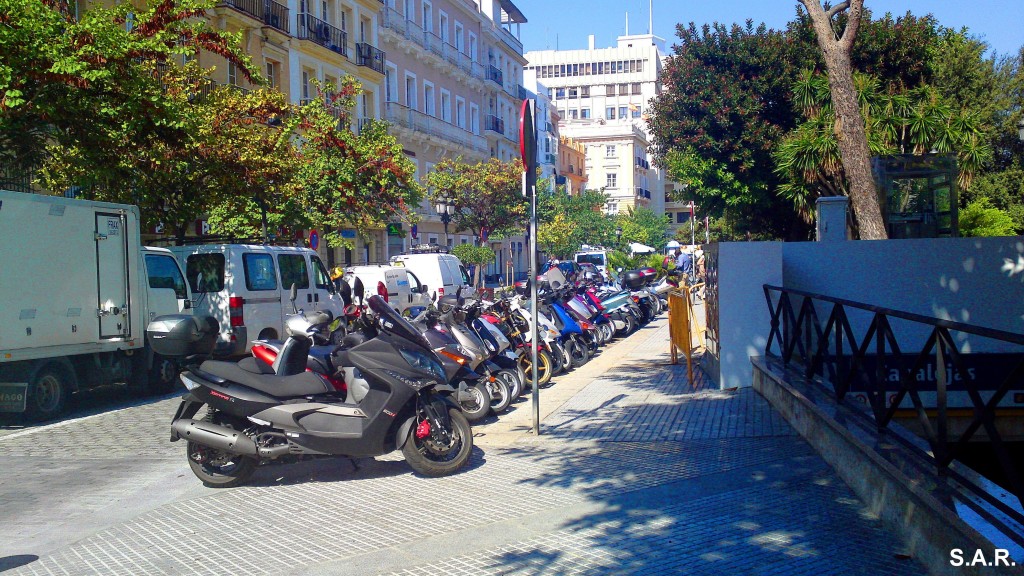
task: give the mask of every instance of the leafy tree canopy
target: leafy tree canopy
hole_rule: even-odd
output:
[[[998,236],[1013,236],[1017,234],[1017,229],[1013,220],[1009,214],[991,205],[987,198],[980,197],[959,211],[959,226],[961,235],[967,237]]]
[[[503,162],[495,158],[474,164],[467,164],[458,159],[445,158],[426,177],[428,186],[432,191],[430,198],[432,203],[443,197],[455,203],[456,211],[452,220],[456,231],[469,231],[481,241],[508,236],[523,231],[528,217],[528,204],[521,194],[522,163],[518,160]]]

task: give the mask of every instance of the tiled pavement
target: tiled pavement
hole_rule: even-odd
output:
[[[510,413],[475,429],[480,438],[468,470],[449,478],[427,479],[414,476],[398,455],[352,463],[341,458],[261,467],[250,486],[227,490],[206,489],[189,473],[180,444],[167,443],[168,421],[176,400],[164,399],[51,427],[23,430],[0,437],[0,564],[16,567],[9,574],[659,574],[922,574],[921,564],[904,557],[898,540],[873,519],[826,465],[752,389],[709,390],[700,379],[695,391],[685,379],[685,368],[668,366],[664,318],[610,348],[577,373],[560,377],[541,397],[548,400],[540,438],[522,432],[531,408],[524,397]]]

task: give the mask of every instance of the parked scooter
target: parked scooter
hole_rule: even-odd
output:
[[[171,441],[187,440],[186,457],[193,472],[208,486],[225,487],[243,484],[262,461],[300,455],[379,456],[400,449],[413,470],[428,477],[452,474],[467,463],[473,444],[471,427],[451,397],[456,392],[447,382],[443,366],[424,337],[378,296],[371,296],[367,305],[377,317],[378,336],[349,348],[337,347],[331,360],[338,366],[351,366],[359,370],[370,386],[357,397],[351,389],[346,399],[318,373],[305,371],[314,335],[333,319],[327,313],[312,312],[290,315],[285,328],[288,338],[277,357],[277,373],[253,372],[240,363],[207,360],[200,365],[193,364],[180,376],[188,391],[172,420]],[[157,352],[170,357],[201,357],[210,353],[218,330],[190,316],[159,317],[146,331]],[[203,419],[194,418],[205,404],[208,412]]]

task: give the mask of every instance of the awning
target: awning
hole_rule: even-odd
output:
[[[644,253],[651,253],[656,252],[655,248],[639,243],[630,243],[630,250],[633,254]]]
[[[679,248],[681,245],[680,243],[674,240],[672,240],[667,243],[665,247],[669,249]]]

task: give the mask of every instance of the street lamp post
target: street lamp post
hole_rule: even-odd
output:
[[[439,215],[444,227],[445,241],[445,245],[447,245],[448,237],[448,226],[455,211],[455,206],[453,202],[448,196],[442,195],[437,198],[434,205],[434,209]]]
[[[615,231],[616,237],[616,246],[620,249],[622,248],[621,244],[621,240],[623,232],[623,231],[620,225],[619,227],[617,227]]]
[[[1018,132],[1019,138],[1023,143],[1024,141],[1024,118],[1023,118],[1019,121],[1018,126]]]

